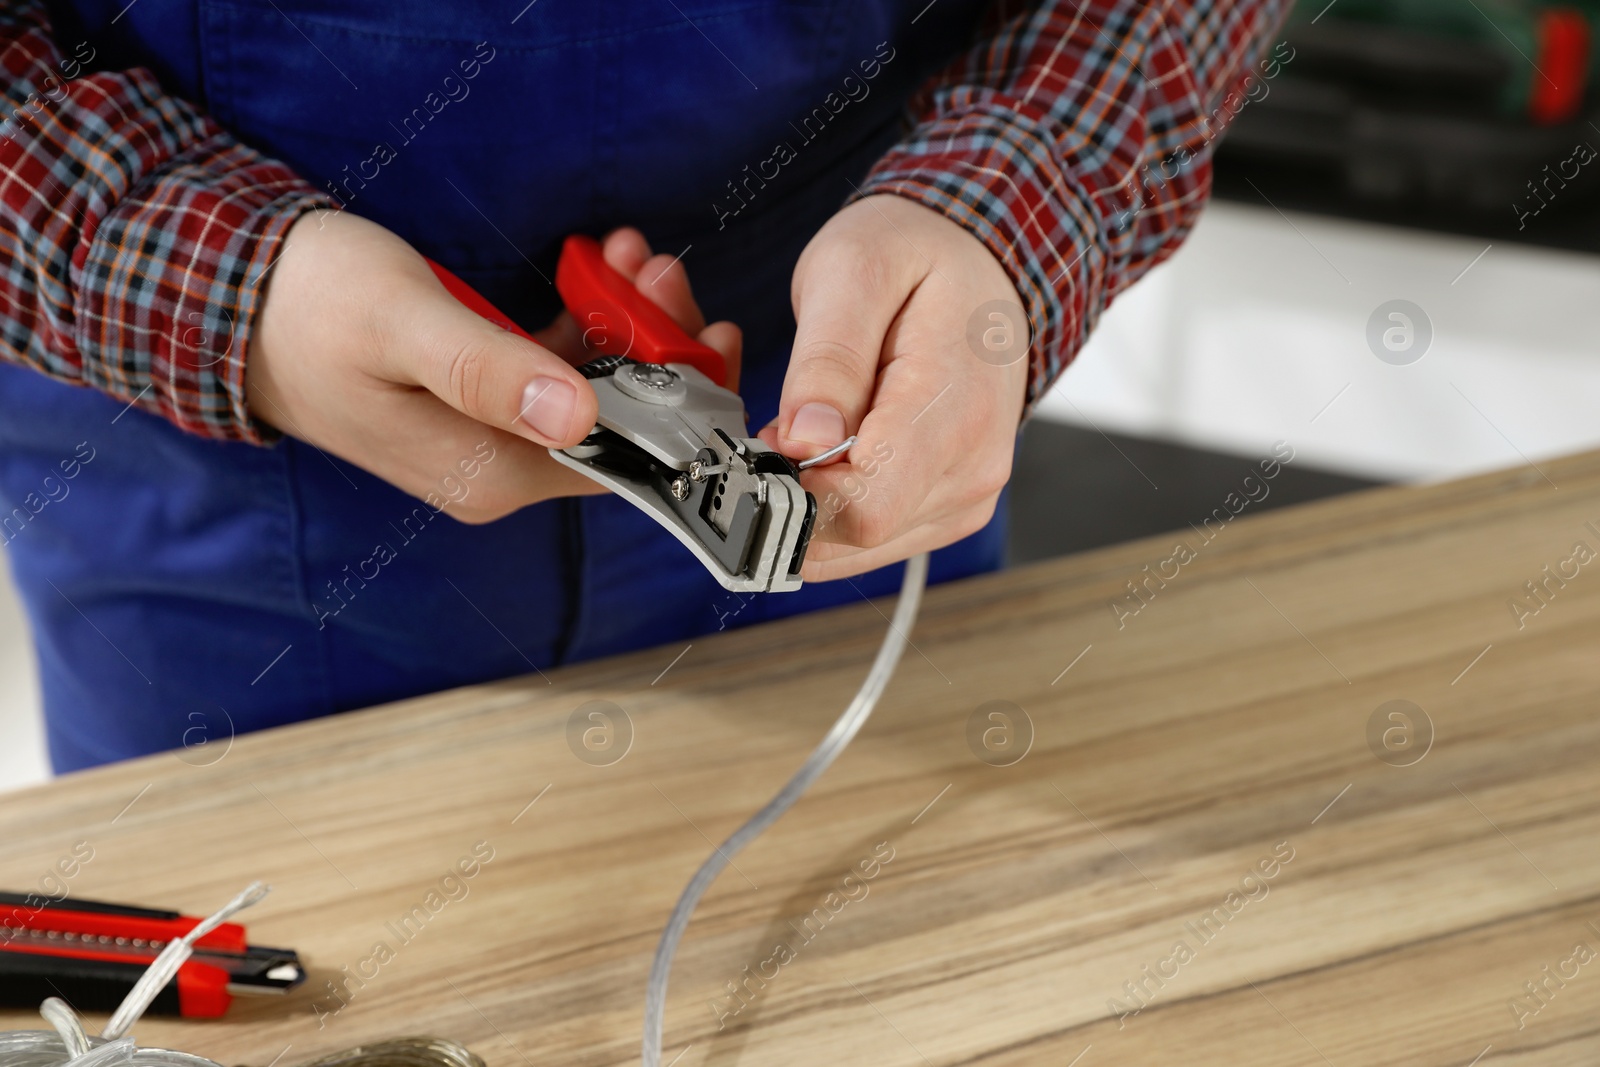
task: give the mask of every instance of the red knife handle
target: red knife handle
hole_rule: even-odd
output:
[[[573,235],[566,238],[557,267],[556,287],[567,309],[582,330],[585,347],[601,354],[625,356],[644,362],[688,364],[720,386],[728,379],[726,363],[719,352],[689,336],[670,315],[638,291],[637,287],[605,262],[600,243],[589,236]],[[426,261],[450,294],[483,318],[522,337],[532,339],[474,289],[438,263]]]
[[[49,995],[63,996],[80,1011],[113,1012],[148,967],[148,963],[86,953],[64,953],[57,955],[22,953],[0,953],[0,1007],[11,1009],[34,1008]],[[227,988],[230,975],[222,968],[190,959],[182,965],[176,978],[158,993],[149,1013],[194,1018],[214,1018],[223,1015],[233,1000]]]
[[[0,914],[0,950],[32,951],[56,946],[57,942],[31,942],[10,931],[13,925],[35,930],[54,930],[84,935],[98,935],[165,942],[184,936],[200,923],[200,919],[180,915],[174,918],[148,918],[141,914],[121,914],[107,911],[79,912],[67,906],[40,910],[26,918],[14,912],[10,917]],[[242,952],[247,946],[245,927],[236,923],[223,923],[196,941],[196,947]]]

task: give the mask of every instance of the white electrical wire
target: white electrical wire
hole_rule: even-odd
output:
[[[869,717],[892,676],[907,644],[919,609],[927,575],[928,557],[925,553],[908,560],[899,600],[877,656],[853,700],[802,766],[772,799],[707,857],[683,891],[666,924],[656,950],[648,980],[642,1046],[642,1067],[660,1067],[661,1061],[666,994],[673,958],[694,910],[705,891],[738,853],[786,812],[843,751]]]
[[[258,881],[252,883],[226,905],[180,938],[169,943],[146,970],[112,1016],[101,1035],[105,1040],[114,1041],[125,1034],[178,972],[191,955],[196,941],[218,927],[236,913],[257,903],[270,892],[270,887]]]

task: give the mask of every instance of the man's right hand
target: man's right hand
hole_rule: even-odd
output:
[[[591,386],[571,365],[582,358],[581,332],[565,312],[537,335],[537,345],[492,325],[451,297],[416,250],[382,227],[346,212],[302,216],[289,230],[246,350],[246,386],[250,411],[258,419],[363,468],[420,499],[425,498],[489,441],[496,460],[480,468],[469,494],[447,511],[462,522],[487,522],[548,498],[603,492],[600,485],[551,459],[546,448],[572,447],[592,430],[598,405]],[[690,333],[723,354],[736,372],[742,340],[731,323],[705,324],[680,263],[668,255],[653,256],[639,231],[623,228],[604,239],[604,258]]]

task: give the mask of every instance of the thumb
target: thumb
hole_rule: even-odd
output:
[[[597,416],[597,401],[592,388],[580,373],[554,352],[493,325],[456,301],[436,282],[431,293],[412,304],[412,312],[391,332],[386,361],[399,381],[423,387],[460,412],[479,421],[549,447],[564,448],[576,444],[591,432]]]
[[[792,458],[808,458],[836,445],[858,429],[871,405],[885,337],[905,298],[892,271],[863,270],[861,260],[854,255],[841,257],[826,254],[802,257],[793,286],[797,331],[775,425],[777,449]]]

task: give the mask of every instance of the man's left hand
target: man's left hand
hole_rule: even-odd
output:
[[[994,255],[971,233],[934,210],[893,194],[861,198],[837,214],[807,245],[793,275],[792,296],[798,327],[777,419],[759,433],[766,443],[795,460],[810,458],[856,434],[846,461],[811,467],[801,481],[819,500],[818,525],[802,576],[811,582],[854,575],[947,545],[985,526],[1008,479],[1028,378],[1028,329],[1014,285]]]

